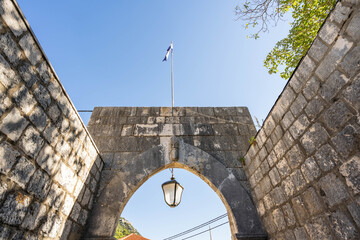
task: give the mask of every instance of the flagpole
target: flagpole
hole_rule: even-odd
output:
[[[172,111],[173,113],[174,101],[174,95],[173,80],[173,49],[172,47],[171,54],[171,84],[172,100]],[[173,41],[171,44],[173,48]]]

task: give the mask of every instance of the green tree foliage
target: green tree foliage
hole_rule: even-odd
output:
[[[117,239],[130,235],[131,233],[135,233],[139,235],[140,235],[138,231],[134,228],[130,222],[123,218],[120,218],[120,219],[117,226],[116,231],[114,235],[115,238]]]
[[[268,32],[270,24],[275,24],[284,17],[285,14],[290,11],[293,20],[290,24],[291,28],[287,37],[278,42],[268,55],[264,61],[264,66],[268,69],[270,74],[279,73],[279,66],[285,66],[284,70],[280,74],[281,77],[287,80],[291,75],[293,71],[301,59],[306,53],[315,37],[320,27],[335,4],[337,0],[248,0],[243,5],[235,7],[235,12],[239,19],[245,22],[245,29],[251,27],[256,31],[247,37],[258,39],[261,32]]]

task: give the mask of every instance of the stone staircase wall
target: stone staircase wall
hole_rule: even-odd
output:
[[[249,148],[245,158],[246,162],[245,169],[258,210],[271,239],[360,239],[360,118],[359,114],[360,108],[360,1],[343,0],[338,2],[335,8],[324,23],[310,49],[297,68],[272,109],[256,137],[256,143]]]
[[[66,239],[70,237],[80,238],[90,210],[103,164],[96,147],[54,71],[15,1],[7,0],[0,0],[0,7],[0,239]]]

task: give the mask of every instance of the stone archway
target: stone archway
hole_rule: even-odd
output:
[[[168,155],[171,151],[167,145],[159,145],[148,150],[129,160],[120,171],[113,175],[110,181],[103,189],[100,193],[98,200],[94,208],[92,217],[89,222],[87,237],[94,239],[112,239],[120,216],[126,204],[138,188],[148,179],[163,169],[172,167],[185,169],[195,174],[205,181],[218,195],[226,207],[233,239],[266,239],[266,235],[262,228],[254,205],[249,194],[239,181],[234,173],[215,158],[202,150],[198,148],[185,143],[181,139],[178,143],[178,159],[172,161]]]
[[[248,182],[238,157],[245,154],[248,147],[248,140],[256,132],[247,108],[242,107],[222,108],[140,108],[102,107],[95,108],[89,122],[88,129],[100,151],[105,163],[100,182],[100,186],[92,212],[87,224],[86,239],[112,239],[119,218],[123,209],[135,191],[149,178],[160,171],[171,167],[184,169],[193,173],[205,181],[218,195],[227,209],[232,235],[232,239],[266,239],[266,234],[262,226],[247,186]]]

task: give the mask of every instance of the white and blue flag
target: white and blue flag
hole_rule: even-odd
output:
[[[168,47],[167,52],[163,60],[163,61],[167,61],[168,58],[171,51],[172,53],[173,49],[173,44],[171,41],[171,45]]]

